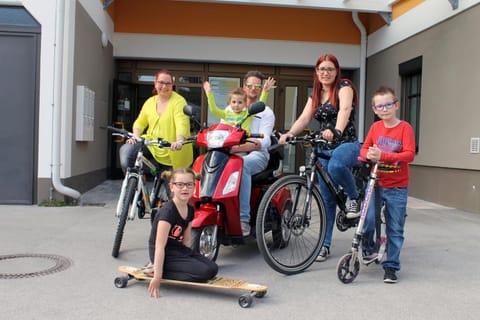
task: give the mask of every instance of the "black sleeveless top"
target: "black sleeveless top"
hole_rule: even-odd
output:
[[[320,126],[320,131],[326,130],[329,125],[334,128],[336,125],[339,107],[338,105],[336,110],[328,99],[325,103],[317,105],[314,115],[314,118],[319,122]],[[357,140],[357,137],[355,125],[355,115],[356,105],[354,100],[352,103],[352,110],[350,114],[349,120],[345,128],[341,137],[337,140],[332,143],[330,148],[333,149],[342,143],[347,142],[352,142]],[[348,81],[344,80],[339,84],[339,90],[344,87],[347,86],[351,87],[351,85]]]

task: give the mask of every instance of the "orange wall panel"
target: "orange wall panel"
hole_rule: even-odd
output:
[[[116,32],[141,33],[172,35],[206,36],[219,37],[285,40],[355,44],[360,44],[360,34],[352,20],[351,12],[335,11],[327,11],[298,8],[240,5],[233,5],[213,3],[204,3],[162,0],[115,0],[111,6],[115,6],[113,19]]]
[[[424,0],[403,0],[396,3],[392,6],[392,19],[395,19],[422,3],[426,1]]]

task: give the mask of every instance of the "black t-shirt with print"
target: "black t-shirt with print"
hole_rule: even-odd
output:
[[[166,246],[165,251],[172,250],[177,250],[184,246],[183,241],[184,233],[189,223],[194,219],[194,208],[190,205],[188,205],[188,214],[186,220],[181,217],[175,204],[173,201],[168,201],[158,210],[153,221],[149,241],[149,253],[151,261],[154,261],[155,244],[157,233],[158,221],[167,221],[171,225]]]
[[[326,130],[329,125],[334,128],[336,124],[339,109],[339,105],[335,108],[328,99],[326,102],[317,106],[314,114],[314,118],[319,122],[320,126],[320,131]],[[354,124],[355,120],[355,115],[356,105],[354,100],[352,106],[352,110],[347,125],[337,143],[332,144],[333,148],[344,142],[351,142],[357,140],[357,136],[355,126]],[[339,84],[339,90],[344,87],[347,86],[351,87],[351,85],[348,81],[344,80]],[[338,103],[340,101],[337,99]]]

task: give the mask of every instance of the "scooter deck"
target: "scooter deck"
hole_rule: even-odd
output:
[[[262,298],[266,294],[268,287],[263,285],[250,283],[244,280],[226,277],[218,277],[218,276],[205,282],[194,282],[174,280],[166,279],[162,279],[162,283],[166,284],[197,287],[202,287],[219,289],[249,291],[250,294],[241,296],[238,301],[241,307],[249,307],[252,302],[252,295],[258,298]],[[146,269],[128,266],[121,266],[117,269],[121,272],[126,274],[126,276],[115,278],[115,286],[119,288],[124,288],[130,279],[143,280],[152,280],[152,274],[144,272]]]

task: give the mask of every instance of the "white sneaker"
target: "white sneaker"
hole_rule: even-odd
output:
[[[242,235],[245,237],[249,236],[251,231],[251,227],[249,223],[245,222],[242,221],[241,223]]]

